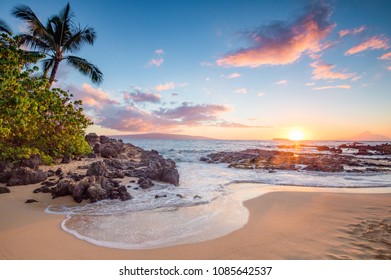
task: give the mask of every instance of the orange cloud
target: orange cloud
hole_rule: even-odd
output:
[[[343,30],[340,31],[339,34],[340,37],[343,37],[347,35],[355,35],[365,30],[367,28],[364,26],[362,26],[351,30],[347,29]]]
[[[358,53],[367,50],[382,49],[386,49],[390,48],[389,41],[386,37],[379,35],[378,36],[374,36],[366,40],[360,44],[356,46],[353,47],[345,52],[345,55],[350,55]]]
[[[385,54],[380,57],[379,58],[379,59],[384,60],[391,60],[391,52],[389,52]]]
[[[314,68],[313,72],[313,76],[312,79],[317,80],[324,79],[322,80],[337,79],[343,80],[347,79],[354,78],[356,75],[352,73],[334,72],[330,71],[336,66],[334,65],[325,63],[317,61],[310,64]]]
[[[119,102],[110,98],[109,95],[100,89],[96,89],[94,88],[90,85],[86,83],[82,84],[82,89],[72,86],[68,87],[69,91],[73,93],[76,99],[78,99],[82,100],[83,104],[87,106],[88,107],[92,107],[100,109],[107,105],[117,105],[120,103]]]
[[[343,84],[345,85],[326,86],[322,87],[318,87],[311,89],[314,90],[319,90],[334,89],[351,89],[351,86],[349,85]]]
[[[253,47],[243,49],[224,56],[216,61],[217,65],[222,66],[245,67],[258,67],[264,65],[280,65],[289,64],[295,62],[304,54],[313,54],[323,49],[321,42],[331,31],[336,25],[329,23],[328,19],[332,9],[323,2],[316,2],[304,15],[291,24],[281,23],[276,23],[266,26],[261,27],[260,30],[245,33],[249,40],[253,43]]]

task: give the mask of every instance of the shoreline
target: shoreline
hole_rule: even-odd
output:
[[[37,185],[13,187],[11,193],[0,195],[0,259],[7,260],[37,259],[41,260],[54,259],[58,260],[69,259],[77,260],[86,259],[148,259],[152,260],[163,259],[198,259],[202,260],[227,259],[391,259],[391,193],[377,194],[359,194],[347,193],[278,191],[268,193],[244,202],[244,206],[248,209],[250,214],[248,222],[245,226],[227,235],[208,241],[154,249],[137,250],[115,249],[97,246],[76,238],[61,229],[61,224],[66,216],[44,213],[45,208],[52,204],[64,204],[73,203],[71,197],[63,197],[52,200],[49,195],[40,193],[34,195],[32,191]],[[23,203],[30,197],[40,202],[29,204]]]

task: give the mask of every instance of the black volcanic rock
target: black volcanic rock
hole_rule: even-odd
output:
[[[0,194],[9,193],[10,193],[10,189],[7,187],[5,187],[1,186],[0,189]]]
[[[229,167],[233,168],[246,169],[284,170],[297,170],[299,165],[306,165],[303,169],[309,171],[332,172],[340,172],[344,170],[344,165],[348,165],[352,166],[357,165],[356,160],[351,156],[340,155],[340,149],[333,149],[323,146],[318,150],[323,151],[330,151],[334,153],[332,155],[323,153],[315,154],[295,154],[291,152],[284,152],[273,150],[250,149],[237,152],[224,152],[212,153],[200,159],[202,161],[209,163],[227,163]]]
[[[93,163],[92,163],[88,170],[87,171],[87,176],[98,176],[109,177],[110,173],[104,161],[98,161]]]
[[[146,178],[142,177],[140,178],[139,178],[138,182],[137,182],[141,188],[146,189],[148,189],[154,186],[154,184],[151,179]]]
[[[121,140],[112,139],[106,136],[98,136],[95,134],[88,134],[85,139],[94,150],[93,158],[94,157],[99,159],[89,165],[78,169],[75,173],[69,172],[65,174],[60,167],[55,171],[51,170],[47,173],[38,169],[41,160],[40,156],[33,156],[29,159],[23,160],[16,164],[8,162],[0,162],[0,183],[7,183],[9,186],[30,184],[42,182],[41,187],[35,189],[33,193],[51,193],[52,198],[71,195],[75,201],[79,203],[86,199],[95,202],[104,199],[112,199],[127,200],[132,198],[126,187],[121,184],[112,178],[125,178],[123,176],[140,177],[140,187],[147,188],[155,186],[153,180],[165,182],[175,185],[179,185],[179,175],[174,161],[163,157],[156,151],[146,151],[131,144],[126,144]],[[0,190],[6,192],[8,187]],[[49,174],[52,178],[47,181]]]
[[[143,167],[133,171],[133,176],[137,177],[141,177],[148,178],[152,180],[160,181],[169,183],[178,186],[179,184],[179,174],[176,168],[176,165],[174,161],[170,159],[164,159],[157,151],[151,150],[153,151],[143,151],[141,157],[141,161],[139,165]]]
[[[0,183],[7,183],[8,181],[11,177],[11,172],[14,167],[14,164],[10,162],[6,161],[0,161]]]
[[[47,177],[47,173],[41,170],[35,170],[28,167],[17,167],[12,170],[10,174],[10,178],[7,183],[7,186],[10,186],[25,185],[38,183],[46,180],[48,176]]]

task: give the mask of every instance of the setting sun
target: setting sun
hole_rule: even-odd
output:
[[[304,139],[304,135],[302,131],[298,129],[294,129],[290,131],[288,136],[289,140],[295,141],[299,141]]]

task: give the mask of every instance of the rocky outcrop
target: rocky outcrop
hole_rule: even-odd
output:
[[[284,152],[273,150],[251,149],[237,152],[222,152],[209,154],[199,160],[209,163],[229,163],[228,167],[244,169],[255,169],[278,170],[295,170],[302,169],[310,171],[331,172],[340,172],[344,170],[344,165],[357,166],[357,160],[350,156],[339,155],[339,151],[335,149],[335,154],[331,155],[325,154],[297,154],[290,152]],[[322,151],[330,151],[330,149],[321,148]]]
[[[35,170],[28,167],[18,167],[11,170],[9,179],[7,182],[7,186],[11,186],[24,185],[33,184],[41,182],[47,179],[47,173],[42,171],[43,170]]]
[[[50,170],[46,173],[38,168],[42,162],[40,155],[33,155],[28,159],[24,159],[17,163],[6,162],[4,161],[0,162],[0,183],[5,183],[10,186],[33,184],[41,182],[41,186],[35,189],[33,193],[51,193],[52,198],[71,195],[75,201],[79,203],[86,199],[95,202],[104,199],[112,199],[127,200],[133,198],[128,192],[126,187],[120,184],[115,178],[123,178],[127,176],[139,178],[139,184],[141,188],[150,188],[154,186],[154,182],[151,180],[166,182],[175,185],[179,185],[179,174],[176,168],[176,164],[173,160],[164,158],[156,151],[146,151],[131,144],[124,143],[120,140],[113,139],[106,136],[98,136],[95,134],[88,134],[85,138],[94,151],[88,158],[96,158],[96,161],[80,169],[76,172],[64,172],[60,167],[56,171]],[[10,190],[4,187],[0,189],[0,192],[6,192]],[[69,162],[71,157],[64,157],[63,162]]]
[[[338,147],[341,149],[351,149],[356,150],[356,154],[359,155],[390,155],[391,153],[391,144],[388,143],[376,145],[373,146],[355,142],[351,144],[343,144]]]
[[[87,134],[86,140],[94,149],[93,158],[99,159],[80,170],[86,170],[84,174],[69,173],[65,175],[61,170],[57,172],[50,172],[51,176],[57,175],[59,179],[51,178],[50,180],[43,182],[41,187],[36,189],[34,192],[50,192],[53,198],[70,195],[78,203],[87,200],[94,202],[105,199],[112,199],[127,200],[132,198],[126,187],[113,178],[123,178],[126,176],[139,178],[139,187],[146,189],[155,185],[152,180],[166,182],[175,185],[179,185],[179,174],[176,168],[176,163],[172,160],[163,158],[157,151],[146,151],[133,145],[124,143],[120,140],[112,139],[105,136],[98,136],[95,134]]]
[[[154,184],[151,180],[147,178],[141,177],[138,181],[139,187],[143,188],[144,189],[148,189],[154,186]]]
[[[88,175],[102,176],[112,178],[122,178],[126,176],[142,178],[169,183],[178,186],[179,184],[179,174],[176,168],[176,164],[173,160],[164,158],[156,151],[147,151],[128,143],[124,143],[120,140],[109,138],[105,136],[98,136],[95,134],[88,134],[86,137],[86,141],[92,146],[96,156],[104,158],[105,159],[101,162],[93,164],[87,172]]]
[[[90,133],[85,136],[85,138],[86,142],[91,146],[89,147],[93,147],[97,144],[100,143],[100,137],[95,133]]]
[[[153,180],[165,182],[178,186],[179,184],[179,174],[176,168],[176,165],[174,161],[170,159],[164,159],[157,151],[151,150],[153,151],[143,151],[141,155],[141,161],[135,165],[136,168],[130,173],[135,177],[142,177],[147,178]]]
[[[127,191],[126,187],[121,185],[117,181],[101,176],[86,176],[82,181],[76,182],[71,179],[64,179],[59,182],[57,186],[51,189],[52,197],[55,198],[63,196],[71,195],[78,204],[84,200],[90,200],[90,202],[96,202],[100,200],[107,199],[119,199],[124,201],[132,198],[130,194]]]
[[[0,194],[9,193],[10,193],[10,189],[7,187],[2,187],[1,185],[0,190]]]
[[[7,183],[9,180],[11,176],[11,172],[14,167],[14,164],[10,162],[4,161],[0,161],[0,183]]]
[[[17,163],[13,163],[6,161],[0,161],[0,183],[5,183],[9,186],[25,185],[38,183],[46,180],[48,176],[46,172],[39,170],[39,165],[42,163],[40,155],[31,155],[30,159],[22,159]]]

